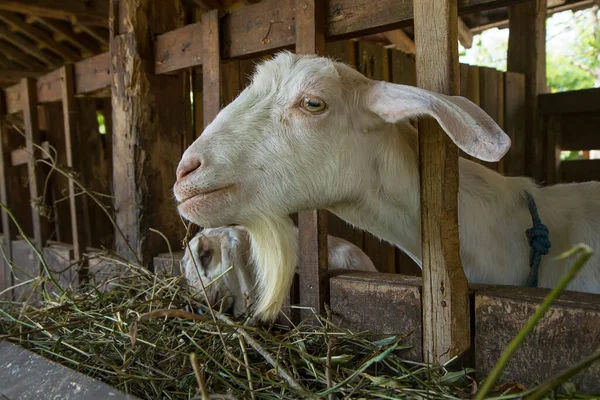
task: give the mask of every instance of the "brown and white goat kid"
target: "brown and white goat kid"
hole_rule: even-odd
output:
[[[325,58],[284,52],[258,66],[251,83],[233,102],[223,109],[203,133],[185,152],[177,170],[177,181],[174,188],[180,214],[203,227],[239,224],[246,226],[252,237],[252,248],[258,269],[260,292],[256,312],[264,320],[276,318],[294,274],[297,248],[287,215],[302,210],[326,208],[346,221],[396,245],[421,264],[421,236],[418,157],[418,135],[407,119],[423,116],[433,116],[457,146],[470,155],[486,161],[499,161],[510,147],[510,139],[484,111],[465,98],[438,94],[413,87],[371,80],[349,67]],[[469,282],[523,286],[528,277],[530,247],[525,233],[532,221],[526,198],[528,192],[537,204],[541,219],[549,228],[552,248],[539,266],[539,287],[552,287],[572,264],[572,259],[557,260],[553,257],[582,242],[596,250],[600,248],[600,184],[595,182],[553,186],[541,188],[528,178],[506,177],[468,160],[460,159],[459,214],[461,260]],[[600,293],[600,268],[598,256],[594,254],[568,289]]]
[[[232,311],[235,317],[245,313],[252,305],[255,299],[256,287],[256,281],[255,274],[257,270],[250,253],[250,238],[247,230],[242,225],[216,228],[207,228],[201,231],[192,238],[182,260],[182,271],[186,284],[199,294],[199,298],[203,298],[202,293],[202,283],[205,287],[210,304],[219,307],[224,311]],[[360,248],[349,242],[340,238],[328,235],[328,265],[329,271],[342,270],[359,270],[377,272],[371,260]],[[293,231],[297,241],[298,229],[294,227]]]

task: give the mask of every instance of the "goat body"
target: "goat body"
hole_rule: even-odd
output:
[[[249,232],[269,232],[276,228],[253,228],[265,220],[280,221],[271,225],[286,227],[281,221],[292,212],[320,208],[328,209],[346,221],[398,246],[421,265],[420,189],[418,163],[418,133],[409,123],[409,119],[427,116],[434,117],[451,139],[466,153],[485,161],[498,161],[510,147],[510,139],[482,109],[460,96],[446,96],[407,86],[370,80],[348,66],[325,58],[284,52],[258,66],[252,82],[234,101],[224,108],[196,141],[185,151],[177,171],[177,182],[174,187],[180,214],[201,226],[218,226],[235,223],[253,227]],[[573,259],[554,260],[554,257],[581,242],[600,250],[600,184],[596,182],[539,187],[530,179],[505,177],[474,162],[460,158],[458,210],[461,260],[468,280],[475,283],[524,285],[529,272],[529,247],[525,232],[532,224],[525,195],[526,191],[535,199],[542,222],[548,226],[552,245],[550,253],[543,257],[539,272],[539,287],[553,287],[573,263]],[[296,251],[291,244],[273,258],[267,240],[252,245],[256,254],[265,254],[259,280],[263,298],[256,310],[267,319],[274,317],[289,287],[292,267],[282,272],[275,261],[285,259],[284,254]],[[600,266],[598,256],[594,254],[568,289],[596,293],[600,293]]]

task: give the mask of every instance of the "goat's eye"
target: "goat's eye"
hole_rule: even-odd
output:
[[[212,254],[213,253],[209,250],[205,250],[201,252],[200,253],[199,258],[201,263],[203,267],[207,267],[209,265],[207,265],[210,261]]]
[[[313,98],[307,98],[309,97],[305,98],[301,101],[301,107],[307,111],[314,114],[323,112],[324,111],[326,107],[326,103],[323,101],[319,99]]]

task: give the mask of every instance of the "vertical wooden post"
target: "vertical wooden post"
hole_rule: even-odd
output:
[[[508,72],[505,75],[505,82],[504,89],[505,93],[504,100],[504,123],[505,131],[511,139],[511,147],[505,158],[505,175],[510,176],[521,176],[525,175],[525,142],[526,138],[525,117],[525,78],[522,73]]]
[[[430,118],[419,121],[419,141],[420,163],[423,270],[423,350],[424,360],[434,363],[443,363],[465,352],[470,346],[469,306],[467,281],[462,268],[459,251],[457,199],[458,191],[458,149],[435,121]],[[421,0],[414,2],[414,21],[415,27],[417,83],[419,87],[449,95],[457,95],[459,91],[459,78],[457,16],[457,0]]]
[[[203,100],[203,119],[204,127],[207,127],[214,119],[220,110],[221,104],[221,69],[219,37],[219,27],[218,10],[212,10],[202,15],[202,42],[203,46],[202,53]]]
[[[324,314],[324,305],[329,303],[329,287],[327,259],[327,210],[313,210],[298,213],[299,241],[299,300],[300,304],[314,308],[317,313]],[[296,53],[301,54],[315,54],[324,55],[325,49],[325,2],[318,0],[296,0]],[[301,319],[311,317],[309,313],[301,312]]]
[[[532,0],[509,7],[509,40],[507,62],[507,71],[519,72],[525,74],[525,106],[526,160],[526,174],[538,180],[544,179],[544,159],[545,147],[543,135],[539,127],[537,112],[537,95],[547,91],[546,81],[545,48],[545,23],[547,7],[547,0]]]
[[[39,157],[40,151],[34,144],[39,146],[41,142],[38,120],[37,99],[37,88],[36,81],[31,78],[23,78],[21,82],[22,88],[24,127],[26,139],[26,148],[30,156],[27,163],[30,198],[32,202],[37,202],[42,207],[42,198],[44,190],[44,181],[43,170],[41,166],[34,164]],[[48,221],[42,218],[40,211],[31,203],[34,242],[37,247],[41,251],[48,237],[49,231]]]
[[[8,147],[8,131],[5,119],[5,115],[6,109],[4,96],[0,94],[0,202],[6,206],[9,206],[8,195],[7,173],[10,167],[10,150]],[[4,290],[13,285],[13,281],[10,263],[12,263],[12,242],[14,235],[11,222],[7,212],[3,210],[1,212],[2,226],[2,248],[4,256],[0,262],[0,291]],[[12,291],[2,298],[12,301]]]
[[[115,244],[117,252],[126,259],[139,261],[144,265],[150,265],[154,254],[168,250],[168,245],[162,236],[151,232],[149,228],[157,228],[173,245],[185,234],[181,222],[172,216],[176,213],[175,204],[170,194],[187,129],[184,90],[185,83],[182,74],[172,75],[154,75],[154,36],[183,25],[183,12],[180,0],[111,0],[109,27],[111,32],[110,48],[112,69],[113,172],[114,203],[116,222],[126,238],[116,233]]]
[[[560,176],[561,134],[561,114],[550,114],[540,118],[540,130],[545,133],[547,147],[546,152],[547,152],[546,157],[547,162],[546,169],[546,175],[545,180],[547,184],[556,184],[561,180]],[[588,153],[588,160],[589,158],[589,151]]]
[[[61,67],[61,89],[67,164],[72,171],[79,173],[83,173],[83,165],[82,160],[84,148],[81,146],[82,140],[77,124],[77,105],[75,97],[74,76],[74,66],[72,64]],[[76,185],[73,179],[69,179],[68,184],[70,213],[71,215],[71,227],[74,259],[81,263],[80,268],[84,267],[85,263],[83,256],[87,246],[85,232],[86,227],[84,223],[84,210],[86,207],[84,196],[76,196]]]

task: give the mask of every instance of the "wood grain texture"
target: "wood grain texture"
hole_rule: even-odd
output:
[[[111,73],[109,53],[104,53],[75,63],[75,90],[78,95],[91,93],[101,89],[109,87],[111,83]],[[47,74],[40,76],[36,81],[38,102],[43,103],[61,101],[61,89],[60,68]],[[18,84],[4,89],[6,101],[6,113],[13,114],[23,110],[23,106],[20,88],[20,84]]]
[[[507,176],[521,176],[525,175],[525,141],[526,137],[525,124],[525,75],[514,72],[506,72],[504,84],[504,129],[511,139],[511,147],[504,159],[504,174]]]
[[[221,107],[221,62],[219,44],[219,25],[218,10],[213,10],[202,15],[202,54],[203,64],[202,68],[203,86],[203,119],[204,127],[208,126],[217,115]]]
[[[328,249],[327,244],[327,210],[312,210],[298,213],[299,243],[299,269],[298,300],[301,306],[311,307],[319,314],[325,314],[325,305],[329,303]],[[296,52],[300,54],[314,54],[325,55],[325,38],[324,34],[325,8],[324,2],[317,0],[296,0]],[[303,320],[311,317],[311,313],[302,309],[299,316]],[[316,323],[312,318],[309,322]]]
[[[470,325],[467,281],[461,263],[459,252],[457,198],[458,194],[458,149],[434,120],[430,118],[419,121],[419,163],[421,187],[422,246],[423,258],[423,358],[428,362],[443,363],[465,352],[470,347]],[[415,23],[417,83],[419,87],[448,95],[457,95],[459,91],[459,76],[457,24],[457,0],[423,0],[414,3]]]
[[[600,341],[600,296],[594,294],[570,292],[567,291],[560,296],[520,346],[510,359],[498,383],[517,381],[529,387],[567,369],[595,351]],[[475,354],[476,368],[481,377],[487,376],[508,344],[539,307],[550,290],[519,287],[500,287],[481,290],[475,294]],[[584,371],[572,377],[569,381],[574,383],[581,393],[591,394],[600,392],[600,364],[596,363]]]
[[[73,65],[67,65],[61,69],[62,89],[62,102],[67,165],[72,171],[80,173],[83,171],[83,162],[82,158],[85,152],[77,123],[77,115],[78,111],[77,104],[75,97],[75,73]],[[84,196],[76,196],[79,191],[73,179],[69,179],[68,183],[69,203],[71,218],[71,229],[74,259],[82,262],[84,261],[83,254],[87,246],[86,240],[85,231],[90,230],[90,226],[85,224],[84,217],[84,210],[86,206],[84,203]]]
[[[509,39],[507,65],[507,71],[523,73],[526,77],[525,88],[525,120],[526,144],[525,148],[526,154],[526,174],[538,180],[544,180],[545,145],[543,136],[537,122],[537,96],[546,91],[545,25],[547,0],[531,0],[509,8]]]
[[[244,58],[261,55],[282,49],[292,49],[296,42],[297,25],[295,0],[267,0],[246,6],[225,15],[221,22],[221,59]],[[367,0],[335,0],[326,2],[325,27],[325,40],[332,41],[361,36],[372,33],[385,32],[404,26],[409,26],[413,18],[411,3],[397,0],[384,0],[375,2]],[[195,47],[199,39],[192,28],[185,27],[179,32],[173,31],[164,35],[180,36],[180,40],[173,51],[169,51],[171,67],[163,69],[162,74],[172,71],[178,66],[187,67],[199,65],[195,51],[181,51],[180,43],[191,43],[190,49]],[[460,13],[468,13],[474,10],[485,10],[518,3],[525,0],[460,0],[459,5]],[[164,47],[162,51],[156,54],[158,63],[163,58]],[[168,40],[165,36],[162,40]]]
[[[420,278],[389,274],[376,274],[362,271],[343,272],[331,277],[330,283],[331,291],[331,310],[333,323],[356,332],[367,332],[380,338],[384,335],[407,335],[403,343],[413,347],[406,350],[403,356],[415,361],[422,361],[422,322]]]
[[[186,130],[184,87],[185,83],[181,75],[154,75],[153,37],[150,27],[153,16],[153,1],[121,0],[122,7],[111,7],[112,12],[125,13],[112,19],[124,20],[129,31],[116,35],[116,24],[111,24],[111,58],[113,75],[112,96],[113,146],[113,189],[116,222],[125,234],[125,241],[119,234],[115,239],[115,248],[120,255],[129,259],[136,259],[145,265],[150,265],[154,254],[167,250],[168,246],[160,235],[150,232],[150,227],[159,229],[171,243],[176,243],[183,235],[183,226],[177,218],[172,217],[177,213],[170,193]],[[170,29],[176,28],[180,21],[177,2],[173,0]],[[163,25],[166,17],[161,15]]]
[[[600,149],[600,113],[596,112],[589,112],[587,113],[572,113],[568,114],[548,115],[558,118],[560,126],[561,137],[560,146],[563,150],[593,150]]]
[[[33,230],[33,240],[35,244],[40,252],[48,238],[49,232],[49,227],[48,220],[41,215],[37,206],[45,206],[42,196],[44,193],[44,171],[42,165],[36,165],[35,160],[39,157],[41,152],[34,144],[39,145],[42,143],[38,122],[37,99],[37,89],[35,80],[28,78],[23,78],[21,83],[22,87],[23,112],[24,120],[24,128],[26,140],[26,148],[30,156],[27,165],[29,184],[30,200],[36,202],[37,205],[30,204],[32,214]]]
[[[108,0],[90,0],[85,2],[77,0],[3,0],[0,4],[0,9],[17,12],[29,15],[52,18],[56,19],[71,20],[74,18],[81,18],[90,23],[101,26],[105,26],[108,19]]]
[[[480,67],[480,106],[502,129],[504,124],[504,90],[503,77],[501,72],[491,68]],[[501,174],[503,159],[498,162],[481,162],[479,163]]]
[[[557,184],[560,180],[560,172],[559,170],[561,162],[560,156],[561,152],[561,146],[560,146],[562,135],[560,116],[557,116],[550,115],[545,117],[543,121],[540,123],[542,131],[545,131],[546,141],[546,156],[547,164],[545,169],[546,173],[545,180],[545,184]]]
[[[8,137],[8,128],[5,116],[5,104],[4,99],[0,97],[0,202],[5,205],[9,206],[8,177],[10,169],[10,151]],[[13,279],[10,264],[12,261],[12,241],[15,236],[15,230],[12,225],[12,222],[7,212],[0,210],[2,226],[2,244],[3,256],[0,262],[0,292],[13,285]],[[0,297],[3,300],[12,300],[12,291],[10,291]]]
[[[560,114],[577,113],[596,112],[600,111],[600,88],[588,89],[558,93],[543,93],[538,96],[539,114]]]

